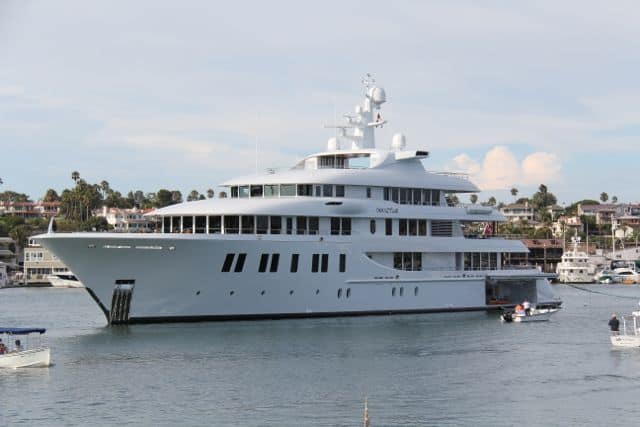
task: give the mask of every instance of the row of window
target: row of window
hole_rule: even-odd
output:
[[[233,272],[242,272],[244,268],[247,253],[239,253],[236,260],[236,254],[232,253],[227,253],[220,272],[231,272],[233,267]],[[261,254],[258,266],[258,272],[263,273],[268,272],[277,272],[279,267],[280,253]],[[315,273],[319,272],[326,273],[329,269],[329,254],[312,254],[311,272]],[[296,273],[298,270],[300,254],[295,253],[291,255],[289,272]],[[346,271],[346,254],[339,254],[338,271],[342,273]]]
[[[402,297],[404,296],[404,287],[399,287],[398,290],[399,296]],[[417,285],[414,289],[414,296],[418,296],[419,292],[419,288]],[[392,290],[392,297],[395,297],[396,295],[396,287],[393,287]]]
[[[307,196],[324,197],[344,197],[345,193],[345,186],[341,185],[321,184],[323,185],[305,184],[275,184],[259,185],[230,186],[231,198],[282,197]]]
[[[32,262],[43,261],[44,257],[44,256],[43,252],[32,252],[26,251],[24,255],[24,261],[27,262]]]
[[[402,252],[395,252],[393,256],[394,269],[409,271],[422,271],[422,252],[410,252],[406,253]]]
[[[383,192],[383,199],[389,201],[401,204],[424,205],[429,205],[436,206],[440,205],[441,194],[440,190],[436,190],[412,188],[384,187]]]
[[[497,270],[497,253],[471,252],[464,252],[464,270]]]

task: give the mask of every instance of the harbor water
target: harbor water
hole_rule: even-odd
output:
[[[108,328],[101,312],[83,289],[0,289],[0,326],[46,326],[54,365],[45,369],[0,370],[0,425],[125,425],[362,426],[363,403],[367,396],[372,426],[455,425],[493,426],[528,425],[561,426],[636,425],[640,411],[640,350],[611,348],[606,322],[612,313],[625,314],[637,308],[640,290],[637,285],[585,285],[578,288],[558,284],[554,289],[564,302],[563,309],[548,322],[521,324],[502,324],[495,313],[461,313],[267,321],[140,325]]]

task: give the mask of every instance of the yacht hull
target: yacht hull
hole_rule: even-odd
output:
[[[311,236],[287,236],[260,239],[255,236],[118,234],[112,233],[52,234],[38,236],[41,243],[59,257],[75,274],[100,306],[111,323],[132,323],[209,320],[262,319],[306,317],[483,310],[493,310],[499,307],[487,304],[486,285],[488,272],[472,272],[444,270],[422,271],[402,271],[378,264],[368,257],[364,244],[338,238],[334,239]],[[533,302],[559,304],[547,296],[552,294],[545,276],[532,269],[527,284],[513,290],[513,302],[528,298]],[[399,245],[398,241],[385,243],[379,250],[387,252],[417,250],[404,244],[396,249],[390,246]],[[267,254],[267,264],[261,273],[260,265],[263,254]],[[344,272],[340,272],[340,253],[345,256]],[[293,254],[298,254],[297,269],[291,267]],[[314,254],[318,254],[315,273],[313,265]],[[232,255],[232,261],[225,272],[225,263]],[[273,265],[273,254],[279,254],[279,260]],[[239,267],[241,254],[245,254],[243,265]],[[322,265],[323,254],[327,257],[326,267]],[[500,271],[501,275],[509,277],[509,271]]]

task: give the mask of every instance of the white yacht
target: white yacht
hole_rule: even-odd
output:
[[[589,256],[586,252],[579,250],[580,237],[572,237],[572,248],[564,251],[561,257],[561,262],[557,264],[556,271],[558,275],[558,281],[562,283],[590,283],[594,281],[594,275],[596,272],[596,266],[590,263]]]
[[[56,272],[47,276],[47,280],[51,283],[52,287],[61,288],[82,288],[84,285],[78,279],[71,271],[66,271],[64,272]]]
[[[537,269],[507,266],[503,254],[528,252],[522,241],[497,238],[465,238],[463,225],[480,222],[494,224],[505,219],[502,214],[488,207],[450,205],[448,195],[480,191],[462,175],[428,172],[422,164],[429,154],[426,150],[406,148],[404,135],[396,134],[385,148],[376,148],[374,131],[387,123],[379,111],[386,98],[384,89],[365,83],[364,99],[342,127],[337,125],[339,136],[329,139],[327,149],[300,160],[292,169],[233,179],[223,183],[231,197],[182,203],[153,211],[163,226],[158,233],[54,233],[52,229],[36,238],[64,262],[84,284],[111,324],[171,321],[220,320],[487,310],[528,300],[539,306],[561,304],[553,295],[547,276]]]

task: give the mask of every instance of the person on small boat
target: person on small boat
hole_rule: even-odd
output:
[[[524,309],[522,305],[518,304],[517,304],[514,309],[516,314],[520,314],[524,312]]]
[[[3,343],[1,339],[0,340],[0,355],[2,355],[6,353],[7,351],[5,344]]]
[[[608,323],[609,326],[612,333],[614,334],[618,334],[619,332],[619,321],[617,318],[616,314],[612,314],[611,318]]]
[[[522,305],[524,309],[525,313],[527,316],[531,314],[531,305],[529,301],[525,298]]]
[[[15,342],[15,346],[14,351],[16,352],[20,352],[24,350],[21,344],[21,342],[20,340],[16,340]]]

